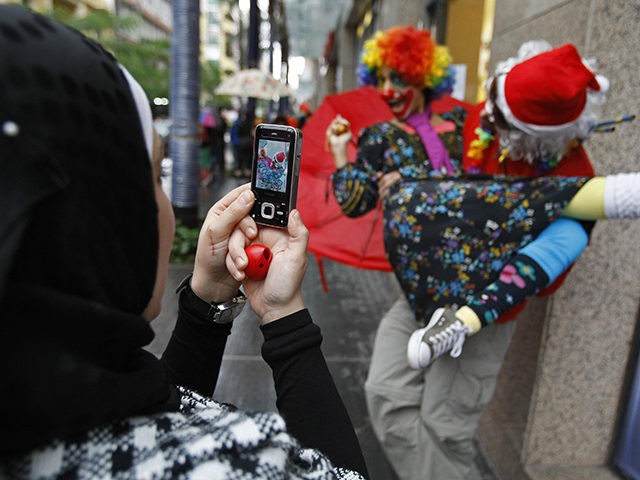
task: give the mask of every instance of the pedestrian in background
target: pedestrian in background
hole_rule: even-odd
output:
[[[253,150],[253,137],[255,118],[254,114],[245,108],[242,108],[237,120],[233,124],[231,135],[232,144],[236,153],[236,164],[234,172],[234,177],[239,178],[250,178],[251,174],[251,169]]]
[[[210,130],[209,135],[211,154],[212,171],[217,178],[224,178],[226,173],[225,152],[225,135],[227,131],[227,123],[223,113],[222,113],[218,107],[214,108],[212,113],[214,121],[214,124]]]

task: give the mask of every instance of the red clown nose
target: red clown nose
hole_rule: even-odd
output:
[[[269,248],[260,244],[254,244],[245,248],[249,263],[245,271],[246,276],[250,279],[255,280],[260,280],[265,278],[272,259],[272,255]]]

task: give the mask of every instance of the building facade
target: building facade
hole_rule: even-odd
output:
[[[140,18],[140,22],[127,32],[128,39],[135,41],[143,39],[152,40],[168,39],[171,35],[172,17],[172,10],[170,0],[104,0],[113,2],[113,12],[119,17],[135,16]]]
[[[172,9],[170,0],[44,0],[10,1],[0,0],[0,3],[20,3],[36,11],[44,13],[51,12],[57,9],[63,9],[77,17],[82,17],[94,11],[105,10],[112,13],[117,17],[133,17],[140,19],[135,24],[118,34],[127,40],[136,41],[143,39],[151,40],[170,39],[172,27]]]

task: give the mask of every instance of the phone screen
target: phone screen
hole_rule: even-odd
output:
[[[289,161],[289,151],[291,146],[289,142],[277,140],[265,139],[259,140],[258,151],[256,157],[256,180],[255,184],[256,188],[268,190],[282,193],[286,192]]]

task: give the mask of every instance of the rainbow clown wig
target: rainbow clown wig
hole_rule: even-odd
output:
[[[452,60],[447,47],[436,45],[432,39],[429,31],[416,29],[412,26],[397,26],[384,31],[377,31],[372,38],[366,41],[363,48],[362,61],[358,69],[358,75],[361,85],[377,85],[382,67],[388,67],[395,71],[403,81],[410,85],[432,90],[432,96],[437,97],[445,93],[451,93],[453,85],[453,77],[450,66]]]

